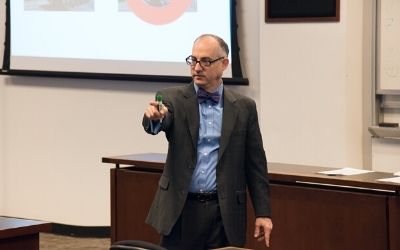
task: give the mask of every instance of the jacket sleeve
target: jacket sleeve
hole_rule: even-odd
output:
[[[246,167],[248,187],[253,205],[254,211],[256,217],[271,217],[269,194],[269,186],[266,155],[263,147],[262,136],[260,131],[258,117],[255,103],[251,103],[251,113],[248,125],[246,145]]]

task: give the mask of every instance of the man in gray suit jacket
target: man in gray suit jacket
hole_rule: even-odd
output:
[[[143,125],[146,132],[153,134],[164,131],[169,144],[166,164],[160,180],[158,189],[146,221],[162,234],[161,245],[169,249],[207,249],[228,246],[244,246],[246,238],[246,216],[247,190],[251,197],[256,219],[254,237],[268,245],[272,226],[269,198],[269,185],[267,177],[267,164],[260,131],[255,101],[223,86],[222,76],[229,63],[228,55],[229,49],[225,42],[217,36],[210,34],[205,34],[196,39],[193,46],[192,53],[186,60],[191,69],[193,84],[169,88],[157,92],[158,101],[151,101],[144,114]]]

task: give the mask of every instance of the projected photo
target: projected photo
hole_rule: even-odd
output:
[[[96,0],[24,0],[24,10],[29,11],[94,11],[94,1]]]

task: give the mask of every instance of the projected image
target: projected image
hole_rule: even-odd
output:
[[[24,0],[24,10],[29,11],[94,11],[94,0]]]

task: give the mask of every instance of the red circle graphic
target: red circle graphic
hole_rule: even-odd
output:
[[[128,0],[128,5],[131,10],[141,19],[146,22],[157,25],[162,25],[167,24],[174,21],[180,17],[189,7],[192,1],[193,0],[170,0],[169,4],[164,6],[156,7],[158,6],[153,6],[147,3],[142,0]]]

